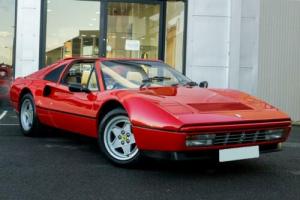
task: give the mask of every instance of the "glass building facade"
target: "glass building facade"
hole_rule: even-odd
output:
[[[14,42],[15,21],[15,0],[0,0],[0,52],[0,65],[5,65],[12,66],[13,62]]]
[[[49,0],[43,3],[44,7],[45,41],[45,52],[43,60],[45,65],[51,64],[60,59],[71,57],[98,57],[119,58],[160,59],[165,61],[179,71],[183,71],[184,58],[183,60],[185,31],[185,1],[165,1],[155,0],[151,1],[137,0],[127,0],[123,1],[119,0],[87,0],[83,1],[73,0]]]

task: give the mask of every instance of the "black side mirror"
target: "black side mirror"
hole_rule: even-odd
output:
[[[206,81],[204,81],[200,83],[199,86],[199,87],[204,88],[208,88],[208,82]]]
[[[88,88],[81,86],[83,85],[77,84],[70,84],[69,87],[69,91],[72,92],[80,92],[89,93],[91,92]]]

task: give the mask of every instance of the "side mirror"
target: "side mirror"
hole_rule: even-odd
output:
[[[88,88],[81,86],[83,85],[76,84],[72,84],[70,85],[69,86],[69,91],[72,92],[79,92],[90,93],[91,92]]]
[[[200,83],[199,86],[199,87],[204,88],[208,88],[208,82],[206,81],[204,81]]]

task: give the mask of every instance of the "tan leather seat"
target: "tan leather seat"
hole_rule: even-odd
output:
[[[128,72],[127,75],[127,80],[132,81],[136,83],[142,83],[143,78],[141,74],[137,72]]]

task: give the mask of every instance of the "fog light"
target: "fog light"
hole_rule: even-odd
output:
[[[284,131],[283,129],[279,129],[275,130],[269,130],[265,131],[266,136],[265,134],[266,141],[267,140],[272,140],[281,139],[283,137]]]
[[[199,146],[208,146],[213,145],[214,140],[216,135],[214,134],[205,134],[201,135],[197,135],[187,136],[186,141],[186,146],[190,147]]]

